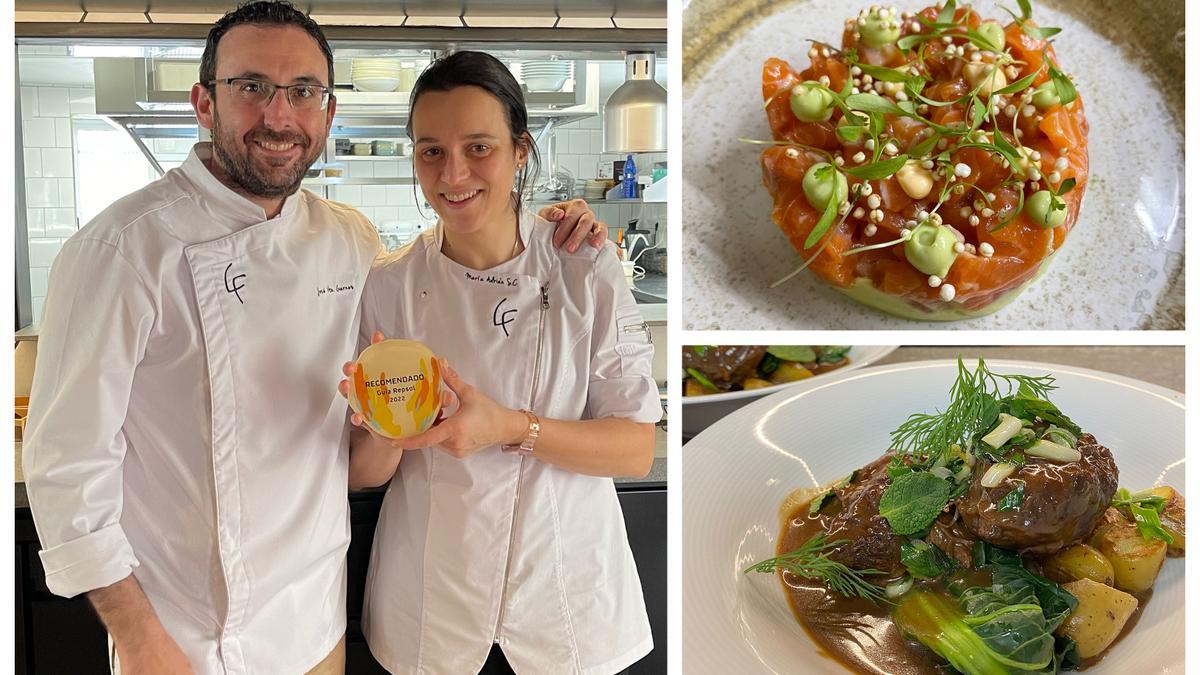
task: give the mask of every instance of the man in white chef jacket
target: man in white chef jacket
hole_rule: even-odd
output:
[[[346,552],[348,541],[346,405],[337,391],[340,364],[354,355],[362,285],[381,244],[372,226],[359,212],[298,189],[307,168],[322,152],[335,112],[332,53],[319,27],[287,3],[256,2],[233,11],[213,27],[191,99],[201,126],[212,130],[213,142],[197,144],[183,165],[140,191],[119,199],[64,244],[52,270],[40,337],[23,458],[27,491],[43,548],[40,553],[50,591],[69,597],[86,593],[110,633],[121,673],[270,673],[343,672]],[[564,217],[575,225],[568,247],[602,227],[585,210]]]

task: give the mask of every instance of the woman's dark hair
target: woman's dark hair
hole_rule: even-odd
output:
[[[292,3],[285,0],[255,0],[239,5],[237,9],[226,14],[218,20],[208,34],[199,70],[200,80],[211,92],[215,90],[208,84],[216,78],[216,54],[219,41],[232,27],[245,24],[284,26],[297,26],[306,31],[316,42],[326,59],[328,68],[328,87],[334,88],[334,68],[332,51],[319,25],[305,14],[294,7]]]
[[[475,51],[458,51],[435,60],[424,70],[415,83],[410,94],[409,118],[406,127],[407,136],[413,141],[412,114],[420,97],[430,91],[444,92],[463,86],[474,86],[485,90],[500,102],[505,111],[514,147],[526,149],[528,155],[526,165],[517,176],[515,202],[519,210],[521,201],[528,198],[533,183],[540,174],[540,158],[536,144],[528,128],[528,116],[521,86],[502,62],[489,54]]]

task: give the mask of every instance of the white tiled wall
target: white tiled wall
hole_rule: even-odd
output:
[[[50,266],[64,241],[78,229],[75,205],[71,116],[94,113],[94,91],[89,89],[48,86],[21,86],[21,99],[27,227],[29,241],[30,279],[34,321],[39,321],[46,292],[46,282]]]
[[[603,121],[601,116],[595,116],[559,127],[556,131],[557,162],[577,179],[598,178],[598,167],[603,163],[611,169],[614,161],[625,161],[625,154],[603,153]],[[652,230],[655,222],[660,223],[660,243],[665,241],[667,226],[667,210],[665,204],[605,204],[601,202],[591,204],[599,218],[609,226],[611,238],[615,240],[617,229],[624,229],[630,220],[639,218],[639,227]],[[624,62],[601,63],[600,72],[600,101],[605,101],[624,81]],[[650,175],[656,163],[667,163],[667,153],[634,153],[634,160],[640,176]],[[656,71],[657,81],[665,87],[667,68],[666,61],[659,61]],[[539,147],[544,173],[549,165],[547,142],[543,141]]]

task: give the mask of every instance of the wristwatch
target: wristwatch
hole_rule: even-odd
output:
[[[512,453],[517,453],[523,455],[531,455],[534,449],[534,445],[540,432],[540,421],[536,415],[530,411],[525,409],[519,410],[527,417],[529,425],[526,436],[520,444],[511,445],[507,444],[501,444],[502,451]]]

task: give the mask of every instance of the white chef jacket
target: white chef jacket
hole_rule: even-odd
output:
[[[322,661],[345,631],[345,555],[350,536],[346,491],[348,462],[345,400],[337,392],[341,363],[354,357],[362,287],[381,243],[369,222],[357,211],[301,191],[287,198],[280,215],[267,221],[264,210],[221,184],[200,160],[211,156],[211,145],[201,142],[179,168],[141,190],[117,201],[65,243],[50,276],[22,459],[28,494],[42,546],[41,557],[50,591],[69,598],[135,574],[163,624],[199,673],[301,673]]]
[[[363,623],[372,654],[392,672],[468,674],[480,670],[494,641],[499,643],[516,673],[612,673],[626,668],[652,650],[652,639],[640,585],[612,479],[578,474],[531,458],[502,452],[496,445],[459,460],[435,448],[406,452],[388,489],[378,521],[368,577]],[[504,406],[530,409],[541,417],[572,420],[620,417],[651,424],[661,418],[661,406],[650,368],[654,348],[610,242],[600,250],[584,245],[574,254],[553,248],[551,224],[524,212],[519,231],[527,249],[512,260],[482,272],[463,267],[441,253],[442,225],[376,264],[365,289],[360,347],[376,329],[387,336],[420,340],[451,363],[463,379]]]

